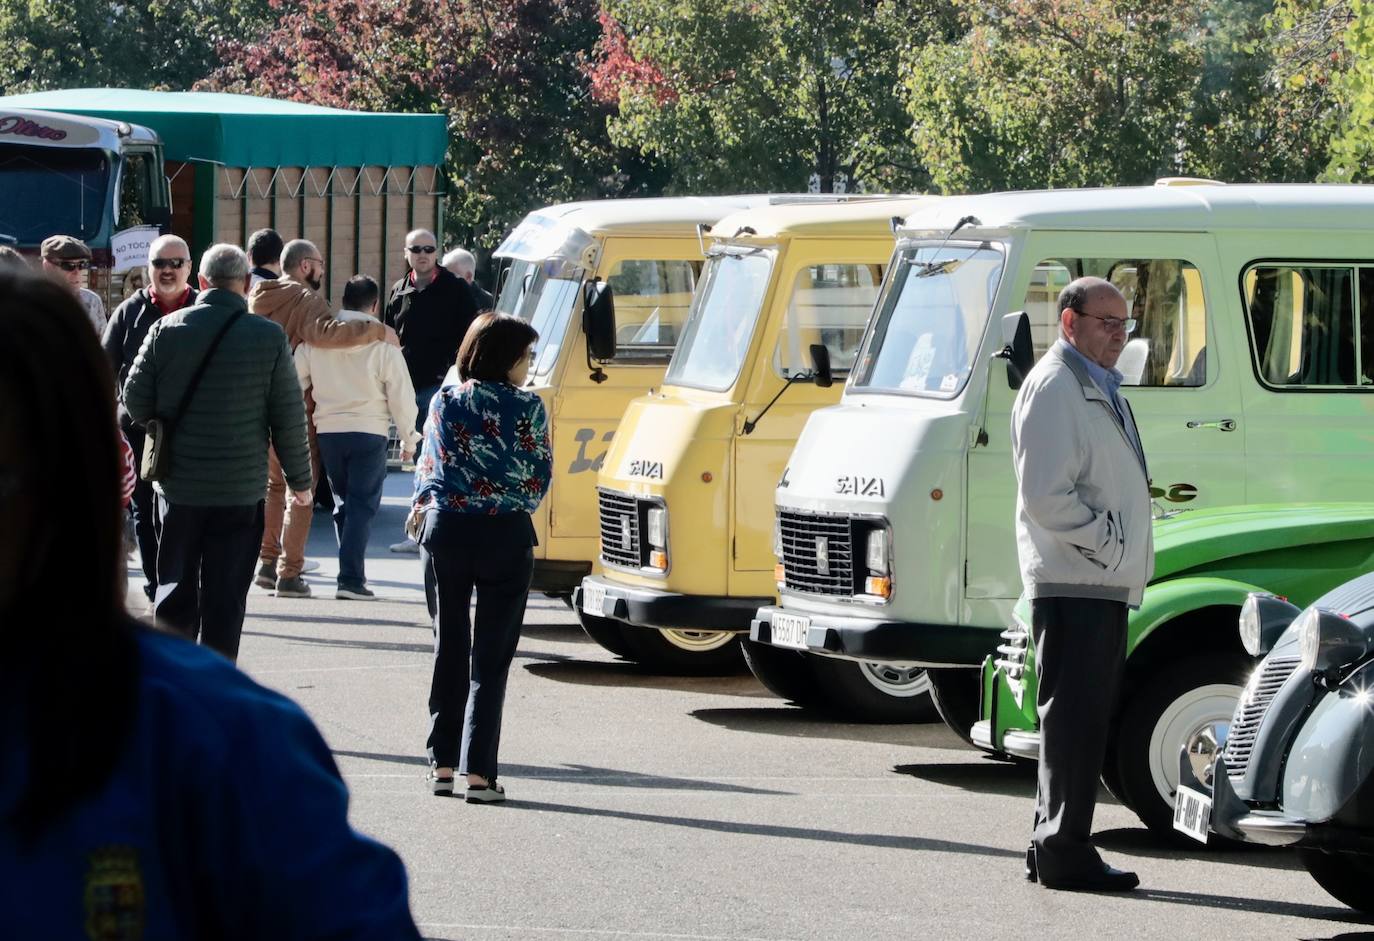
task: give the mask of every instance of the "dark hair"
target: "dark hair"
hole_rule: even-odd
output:
[[[15,271],[30,271],[31,268],[24,256],[8,245],[0,245],[0,270]]]
[[[538,339],[538,333],[527,321],[511,315],[489,312],[476,317],[469,326],[458,352],[457,365],[460,378],[482,381],[506,381],[509,372],[525,354],[528,347]]]
[[[342,295],[342,305],[346,309],[366,312],[380,298],[380,290],[376,281],[367,275],[355,275],[346,283]]]
[[[252,265],[261,266],[278,263],[285,243],[282,238],[274,229],[266,228],[255,231],[249,238],[246,246]]]
[[[124,609],[123,534],[120,485],[122,472],[111,368],[79,302],[65,286],[31,274],[0,270],[0,348],[17,352],[0,375],[0,402],[7,402],[12,433],[16,434],[19,499],[34,510],[13,596],[0,611],[0,622],[8,626],[6,660],[14,667],[9,679],[20,684],[19,702],[28,708],[22,748],[27,752],[29,775],[12,823],[25,838],[33,838],[78,800],[103,786],[123,750],[136,707],[137,657],[134,623]],[[48,450],[34,444],[61,435],[61,473],[51,472]],[[73,551],[81,558],[79,590],[73,590]]]

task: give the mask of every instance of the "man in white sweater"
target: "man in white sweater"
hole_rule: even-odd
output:
[[[379,508],[385,479],[389,425],[394,423],[402,440],[403,458],[412,456],[421,436],[414,430],[415,393],[401,349],[382,340],[360,346],[328,349],[302,343],[295,351],[295,364],[303,391],[313,394],[315,407],[313,415],[322,462],[332,490],[335,508],[333,516],[340,551],[336,599],[371,600],[376,596],[366,585],[364,562],[371,523]],[[373,279],[359,274],[346,284],[338,320],[375,320],[381,290]]]

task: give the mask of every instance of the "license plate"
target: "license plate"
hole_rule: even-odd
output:
[[[775,613],[772,617],[772,643],[777,646],[801,650],[807,650],[807,634],[810,623],[809,617],[779,613]]]
[[[605,617],[606,588],[599,585],[587,585],[583,587],[582,598],[583,610],[586,614],[596,617]]]
[[[1211,798],[1207,795],[1186,787],[1179,787],[1176,793],[1175,802],[1174,828],[1201,842],[1206,843],[1208,839],[1211,805]]]

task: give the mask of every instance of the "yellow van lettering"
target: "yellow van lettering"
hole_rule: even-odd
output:
[[[568,468],[568,473],[596,472],[600,470],[608,453],[608,448],[603,450],[594,458],[588,458],[587,453],[587,445],[596,439],[595,428],[580,428],[575,431],[574,438],[579,444],[578,451]],[[604,443],[609,444],[614,435],[614,429],[605,432],[600,439]]]

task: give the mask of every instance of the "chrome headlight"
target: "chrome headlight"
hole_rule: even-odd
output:
[[[1239,619],[1239,632],[1242,645],[1251,656],[1261,657],[1269,651],[1288,627],[1300,613],[1300,609],[1283,598],[1266,592],[1251,592],[1247,597],[1242,607]]]
[[[662,506],[654,506],[647,509],[646,526],[646,536],[649,546],[660,549],[666,549],[666,508]]]
[[[1321,671],[1346,666],[1361,658],[1370,650],[1370,639],[1365,631],[1343,615],[1313,606],[1303,611],[1296,623],[1300,636],[1301,665],[1304,669]]]
[[[780,516],[775,513],[773,532],[773,553],[776,559],[780,561],[783,559],[783,543]]]
[[[889,531],[885,528],[877,528],[869,531],[866,542],[865,561],[868,568],[873,574],[882,575],[888,574],[889,568],[889,558],[890,536]]]

